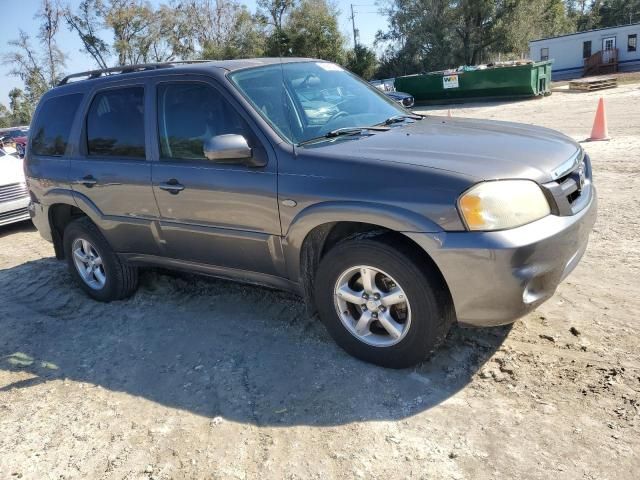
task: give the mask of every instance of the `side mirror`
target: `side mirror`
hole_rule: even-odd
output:
[[[253,153],[246,140],[242,135],[234,134],[226,134],[212,137],[204,143],[203,149],[205,157],[209,160],[224,163],[247,163],[247,160],[252,158]]]

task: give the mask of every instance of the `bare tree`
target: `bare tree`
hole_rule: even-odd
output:
[[[4,56],[3,63],[11,66],[10,74],[19,77],[25,84],[28,91],[33,92],[33,96],[39,96],[47,90],[49,86],[44,67],[37,53],[31,44],[29,35],[20,29],[18,39],[10,41],[9,45],[16,48]]]
[[[26,82],[28,78],[32,78],[43,86],[47,84],[47,79],[44,74],[43,69],[36,52],[31,44],[29,35],[24,31],[20,29],[18,39],[9,41],[9,46],[16,47],[2,58],[4,64],[12,66],[10,74],[18,77],[22,80]]]
[[[51,86],[55,85],[60,78],[60,70],[65,66],[65,56],[58,46],[56,40],[56,36],[59,30],[60,20],[62,16],[60,7],[51,0],[42,0],[41,6],[34,18],[40,22],[38,33],[38,39],[45,50],[46,64],[46,73],[48,77],[47,83]]]
[[[198,57],[213,58],[224,58],[240,56],[251,54],[259,56],[262,52],[263,37],[258,34],[260,21],[236,0],[175,0],[172,4],[173,31],[172,44],[174,51],[184,58]]]
[[[68,5],[61,11],[69,29],[77,33],[84,47],[85,52],[89,54],[94,60],[100,69],[107,68],[107,60],[110,52],[107,43],[97,34],[103,25],[102,22],[102,16],[104,12],[104,6],[101,0],[82,0],[75,11]]]
[[[14,48],[2,57],[2,63],[11,66],[10,75],[16,76],[22,80],[25,86],[24,102],[25,110],[30,115],[41,95],[45,93],[52,86],[49,82],[45,64],[31,43],[30,38],[26,32],[20,30],[18,39],[10,41],[9,45]]]
[[[233,34],[235,26],[235,20],[240,8],[239,4],[235,1],[221,0],[189,0],[183,3],[191,21],[196,40],[201,48],[220,47],[224,45]]]
[[[258,0],[257,4],[259,11],[267,23],[273,26],[277,32],[281,32],[283,29],[283,24],[287,14],[295,7],[296,1],[294,0]]]
[[[58,46],[56,39],[59,29],[61,14],[59,6],[51,0],[41,0],[40,7],[34,18],[39,21],[39,25],[37,37],[38,43],[34,46],[28,34],[20,29],[18,38],[9,42],[10,50],[2,56],[2,63],[11,67],[10,74],[19,78],[24,82],[24,91],[16,89],[19,94],[20,102],[16,101],[14,105],[21,104],[21,117],[30,116],[40,97],[49,89],[56,85],[62,75],[65,64],[65,56]]]
[[[10,47],[15,47],[2,57],[2,62],[12,67],[10,74],[19,77],[25,82],[28,91],[41,92],[54,86],[58,82],[65,64],[65,56],[57,45],[56,38],[59,29],[60,9],[49,0],[42,0],[41,6],[34,18],[40,22],[37,36],[39,47],[32,45],[30,36],[24,31],[20,29],[18,38],[9,42]]]
[[[148,36],[154,13],[149,5],[140,0],[110,0],[105,9],[104,16],[105,25],[112,30],[114,37],[114,43],[113,48],[118,57],[117,65],[123,65],[140,63],[145,56],[148,48]]]

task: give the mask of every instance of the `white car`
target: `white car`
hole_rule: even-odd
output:
[[[0,226],[6,225],[11,223],[28,220],[30,216],[27,208],[29,204],[30,197],[26,186],[23,168],[23,160],[18,157],[17,154],[8,152],[4,149],[0,149]]]

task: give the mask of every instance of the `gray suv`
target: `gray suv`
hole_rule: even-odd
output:
[[[102,301],[121,300],[136,291],[139,267],[154,266],[193,272],[294,291],[303,296],[341,347],[361,359],[389,367],[406,367],[421,361],[438,345],[454,322],[478,327],[511,323],[548,299],[582,257],[596,216],[596,195],[589,158],[578,144],[556,131],[519,124],[415,115],[336,64],[312,59],[255,59],[213,62],[140,65],[71,75],[43,97],[34,116],[25,162],[32,220],[44,238],[53,242],[56,258],[67,260],[72,275],[91,298]]]

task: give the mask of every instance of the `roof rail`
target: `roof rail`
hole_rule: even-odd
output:
[[[153,63],[129,65],[118,66],[104,69],[100,69],[76,73],[65,76],[56,86],[61,86],[67,84],[71,79],[85,77],[85,80],[98,78],[102,76],[117,74],[121,74],[165,68],[169,68],[180,64],[203,63],[209,62],[212,60],[186,60],[182,61],[174,61],[158,63]]]

